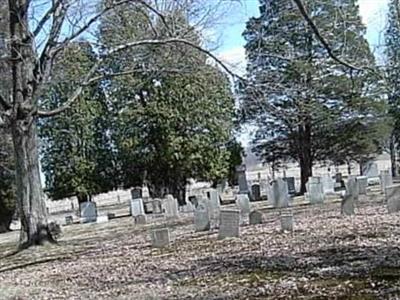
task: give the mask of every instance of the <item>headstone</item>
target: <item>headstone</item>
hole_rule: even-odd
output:
[[[362,174],[367,177],[370,178],[379,177],[379,173],[377,164],[373,161],[371,160],[369,161],[368,161],[363,164],[362,165]]]
[[[209,206],[210,210],[209,212],[211,224],[211,228],[213,228],[217,227],[219,218],[220,206],[220,197],[216,189],[210,189],[208,192],[208,197],[210,205]]]
[[[239,229],[240,219],[240,214],[239,210],[221,210],[220,215],[220,221],[218,237],[220,239],[232,237],[239,237],[240,233]]]
[[[153,207],[152,209],[152,213],[155,214],[161,214],[162,212],[162,201],[159,199],[153,199],[155,200],[151,201]]]
[[[250,201],[247,195],[245,194],[238,194],[236,197],[236,204],[239,210],[240,214],[240,224],[244,224],[248,221],[250,210]]]
[[[194,213],[194,221],[195,231],[206,231],[210,229],[210,219],[209,204],[208,206],[209,200],[204,198],[200,200],[199,201]]]
[[[138,198],[142,199],[142,189],[138,187],[131,189],[131,198],[134,199],[140,199]]]
[[[358,176],[356,179],[356,180],[358,184],[358,191],[359,195],[366,195],[367,193],[368,181],[368,177],[364,176]]]
[[[135,217],[139,215],[144,215],[145,213],[143,202],[144,201],[140,198],[136,198],[131,200],[130,201],[130,212],[131,216]]]
[[[296,194],[295,182],[295,178],[293,177],[286,177],[282,179],[285,181],[286,181],[288,187],[288,191],[290,195]]]
[[[250,225],[254,225],[261,224],[263,223],[263,219],[262,214],[260,211],[256,210],[254,211],[252,211],[249,216],[249,221]]]
[[[334,194],[334,185],[335,183],[333,179],[328,175],[325,175],[321,177],[321,181],[323,190],[323,192],[325,195],[330,194]]]
[[[163,228],[161,229],[156,229],[151,231],[151,236],[152,246],[155,247],[159,248],[169,246],[170,242],[170,233],[168,228]]]
[[[386,188],[393,185],[393,179],[391,174],[389,170],[383,170],[385,171],[381,171],[380,175],[380,179],[381,187],[382,192],[385,192]]]
[[[357,181],[355,176],[349,176],[346,186],[346,195],[351,195],[353,196],[353,200],[356,201],[358,200],[359,192],[359,185]]]
[[[273,181],[272,181],[269,187],[268,195],[268,199],[271,204],[276,208],[279,208],[288,207],[289,203],[289,195],[287,182],[280,178],[277,179]]]
[[[195,207],[197,207],[198,203],[198,196],[192,195],[193,196],[189,196],[188,199],[189,201],[187,202],[193,203],[191,204]]]
[[[97,219],[96,223],[107,223],[109,219],[108,220],[108,215],[100,215],[102,216],[98,216]]]
[[[178,203],[176,199],[170,194],[168,194],[164,200],[163,205],[164,203],[164,211],[167,218],[177,218],[178,216]]]
[[[248,194],[249,192],[248,185],[246,177],[246,167],[245,165],[241,165],[236,168],[236,172],[238,177],[239,191],[240,194]]]
[[[281,230],[284,231],[293,231],[293,222],[294,224],[293,218],[293,214],[289,212],[284,212],[286,213],[282,213],[281,217],[280,215],[281,225]]]
[[[387,203],[388,213],[394,213],[400,211],[400,185],[393,185],[391,186],[387,186],[385,190],[385,195]]]
[[[97,216],[97,210],[96,203],[94,202],[83,202],[81,203],[80,204],[80,208],[81,222],[84,223],[92,222],[96,222]]]
[[[73,223],[73,216],[66,216],[65,219],[65,224],[68,225],[72,225]]]
[[[262,200],[261,199],[261,194],[260,185],[258,184],[253,184],[251,187],[251,191],[253,199],[256,201]]]
[[[325,198],[323,188],[322,182],[320,177],[310,177],[308,182],[307,183],[307,189],[308,193],[307,195],[309,200],[311,204],[323,203]]]
[[[354,201],[354,196],[349,194],[345,194],[342,200],[341,205],[341,214],[344,215],[348,216],[353,215],[355,214]]]
[[[342,177],[342,173],[336,173],[335,178],[336,183],[342,183],[343,179]]]
[[[143,186],[141,190],[142,199],[148,199],[150,198],[150,194],[149,189],[147,186]]]
[[[146,223],[146,216],[144,215],[138,215],[134,217],[134,220],[135,224],[140,225],[145,225]]]
[[[261,196],[266,196],[268,195],[269,185],[267,180],[266,179],[262,179],[260,182],[260,192]]]

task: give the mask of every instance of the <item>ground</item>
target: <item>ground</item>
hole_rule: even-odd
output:
[[[149,229],[164,226],[162,220],[146,225],[135,226],[130,218],[115,219],[105,224],[89,224],[66,226],[58,245],[49,245],[34,248],[6,257],[15,248],[16,232],[0,235],[0,253],[4,254],[0,261],[0,299],[328,299],[400,299],[400,229],[399,214],[388,214],[382,200],[382,195],[375,194],[371,197],[360,199],[355,217],[342,217],[340,213],[340,203],[336,202],[317,206],[302,206],[294,209],[295,229],[293,233],[280,231],[279,210],[264,209],[265,224],[241,227],[241,239],[218,240],[216,231],[194,233],[191,217],[182,217],[176,222],[167,222],[176,241],[168,248],[156,249],[151,247]]]

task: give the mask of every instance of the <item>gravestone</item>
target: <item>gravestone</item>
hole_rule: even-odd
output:
[[[286,177],[282,179],[287,183],[288,189],[288,193],[292,195],[295,194],[296,194],[295,182],[295,178],[293,177]]]
[[[221,239],[232,237],[239,237],[240,233],[239,229],[240,221],[240,214],[239,210],[221,210],[220,215],[220,222],[219,229],[218,238]]]
[[[198,200],[198,204],[196,208],[195,207],[194,217],[194,221],[195,231],[206,231],[210,229],[210,219],[209,204],[209,200],[204,198],[200,199],[202,200]]]
[[[261,194],[260,185],[258,184],[254,184],[251,186],[251,190],[252,196],[254,200],[254,201],[258,201],[261,200]]]
[[[167,218],[174,218],[178,217],[178,204],[176,199],[170,194],[168,194],[164,200],[163,205],[164,203],[164,211]]]
[[[334,194],[335,190],[334,192],[335,183],[333,179],[328,175],[325,175],[321,177],[321,181],[323,190],[323,192],[325,195],[330,194]]]
[[[138,198],[142,199],[142,189],[138,187],[131,189],[131,198],[134,199],[140,199]]]
[[[321,177],[310,177],[307,183],[307,189],[308,193],[307,194],[309,200],[311,204],[314,204],[323,203],[325,198],[324,194],[323,187],[321,180]]]
[[[249,221],[250,225],[254,225],[261,224],[263,223],[263,219],[262,214],[260,211],[256,210],[254,211],[252,211],[249,216]]]
[[[96,204],[97,203],[88,201],[89,202],[84,202],[80,203],[80,210],[81,222],[84,223],[92,222],[96,222],[97,216],[97,209]]]
[[[198,196],[192,195],[193,196],[189,196],[188,199],[189,201],[187,202],[191,202],[191,204],[195,207],[197,207],[198,203]]]
[[[268,181],[266,179],[262,179],[260,182],[260,192],[261,196],[268,196],[268,192],[269,186]]]
[[[151,201],[153,207],[152,209],[152,213],[155,214],[161,214],[162,212],[162,203],[161,199],[153,199],[155,200]]]
[[[245,165],[241,165],[236,168],[237,177],[238,177],[239,190],[239,194],[248,194],[249,192],[248,185],[246,177],[246,167]]]
[[[359,195],[366,195],[367,193],[368,181],[368,177],[364,176],[358,176],[356,179],[356,180],[358,184],[358,191]]]
[[[383,170],[385,171],[381,171],[380,175],[380,179],[381,187],[382,192],[385,192],[387,187],[394,185],[393,184],[393,179],[391,174],[389,170]]]
[[[72,225],[73,223],[73,216],[66,216],[65,219],[65,224],[68,225]]]
[[[135,224],[140,225],[145,225],[146,223],[146,216],[144,215],[138,215],[134,217],[134,220]]]
[[[240,224],[244,224],[248,221],[250,210],[250,201],[247,195],[245,194],[240,194],[236,195],[236,206],[238,207],[240,214]]]
[[[355,214],[354,201],[354,196],[349,194],[345,194],[342,200],[341,205],[341,214],[344,215],[348,216],[353,215]]]
[[[387,186],[385,190],[385,196],[387,203],[388,214],[389,213],[394,213],[400,211],[400,185],[394,185],[390,186]]]
[[[289,203],[289,195],[287,182],[280,178],[277,179],[273,181],[272,181],[269,187],[268,195],[268,199],[271,205],[272,204],[275,208],[279,208],[288,207]]]
[[[335,181],[338,183],[342,183],[343,180],[342,173],[336,173],[335,177]]]
[[[131,200],[130,201],[130,212],[131,216],[135,217],[139,215],[144,215],[145,213],[143,202],[144,201],[140,198],[136,198]]]
[[[370,160],[372,161],[368,161],[363,164],[362,165],[362,174],[368,178],[372,178],[379,177],[379,173],[377,164],[374,161]]]
[[[355,176],[349,176],[346,186],[346,195],[351,195],[353,196],[353,200],[356,201],[358,200],[359,192],[359,185],[357,181]]]
[[[293,225],[294,221],[293,218],[293,214],[289,212],[284,212],[286,213],[282,213],[280,217],[281,225],[281,230],[284,231],[293,231]]]
[[[215,189],[210,189],[207,193],[207,194],[209,201],[209,212],[211,224],[211,228],[213,228],[217,227],[219,218],[220,206],[220,198],[217,190]]]
[[[100,224],[101,223],[107,223],[109,221],[108,216],[109,215],[100,215],[102,216],[98,216],[96,222],[96,223]]]
[[[155,247],[159,248],[169,246],[170,242],[170,233],[168,228],[163,228],[161,229],[156,229],[151,231],[151,236],[152,246]]]

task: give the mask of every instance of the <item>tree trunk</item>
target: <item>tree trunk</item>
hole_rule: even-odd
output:
[[[3,233],[9,231],[9,228],[12,221],[12,215],[3,215],[5,216],[1,216],[0,223],[0,233]]]
[[[299,127],[299,141],[298,141],[300,153],[299,154],[300,169],[301,177],[301,181],[300,194],[303,195],[306,191],[306,184],[308,180],[312,175],[312,167],[313,161],[312,157],[311,140],[311,128],[310,121],[307,119],[304,125]]]
[[[312,164],[310,160],[306,159],[301,159],[300,161],[300,165],[301,181],[300,194],[303,195],[306,191],[306,184],[308,181],[309,177],[313,176],[312,175]]]
[[[20,247],[35,245],[40,245],[47,241],[54,241],[48,227],[47,220],[47,214],[45,202],[42,192],[40,179],[38,151],[36,122],[35,118],[31,116],[30,118],[23,120],[17,120],[13,122],[12,129],[16,166],[16,183],[17,205],[21,222],[21,226]]]
[[[396,147],[395,138],[393,134],[392,133],[390,140],[390,149],[391,165],[392,175],[393,177],[397,177],[397,170],[396,153]]]

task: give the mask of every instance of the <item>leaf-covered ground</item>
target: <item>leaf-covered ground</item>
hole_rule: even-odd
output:
[[[15,247],[12,243],[16,238],[16,233],[0,235],[0,250],[3,256],[0,260],[0,299],[327,299],[395,299],[400,296],[400,229],[399,214],[388,215],[380,194],[360,200],[356,217],[340,217],[340,202],[317,206],[302,206],[294,210],[295,233],[280,233],[279,210],[264,210],[265,224],[241,227],[241,239],[217,240],[217,231],[195,233],[189,217],[182,217],[177,221],[168,223],[176,241],[169,247],[156,250],[150,246],[149,229],[162,225],[163,221],[157,221],[147,225],[135,226],[130,218],[115,219],[106,224],[89,224],[64,227],[64,234],[59,244],[29,249],[8,257],[3,257]]]

